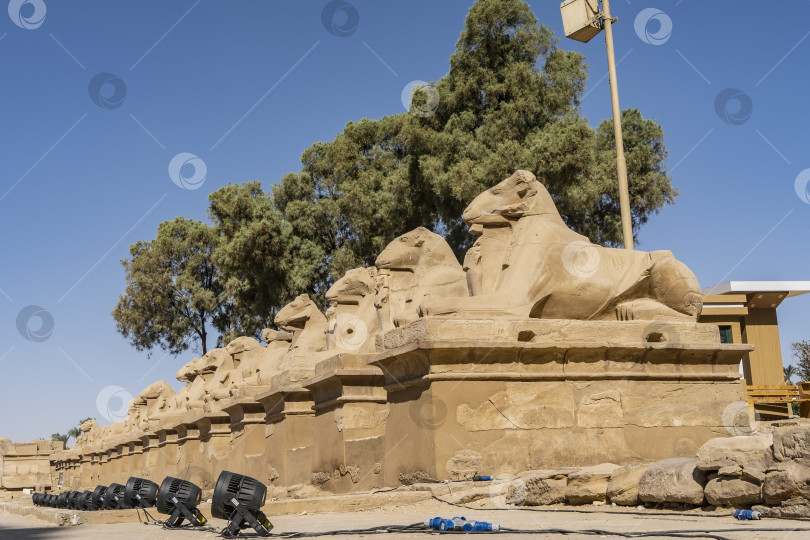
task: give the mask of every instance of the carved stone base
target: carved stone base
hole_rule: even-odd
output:
[[[607,462],[626,464],[692,454],[705,440],[729,434],[724,426],[744,398],[737,369],[742,356],[752,348],[747,345],[720,345],[716,326],[691,323],[554,321],[550,320],[460,320],[428,318],[384,335],[385,351],[369,360],[384,372],[389,406],[385,439],[385,483],[391,485],[421,478],[452,479],[479,474],[495,474],[569,466],[584,466]]]

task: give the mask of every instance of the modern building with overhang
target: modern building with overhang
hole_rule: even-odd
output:
[[[745,343],[754,345],[755,349],[745,357],[742,363],[743,376],[747,386],[784,386],[783,360],[778,325],[777,308],[787,299],[810,292],[810,281],[730,281],[702,289],[704,303],[699,322],[718,324],[722,343]],[[763,406],[757,405],[757,411],[787,414],[788,410],[785,405]]]

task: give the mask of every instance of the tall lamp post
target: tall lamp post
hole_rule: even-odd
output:
[[[564,29],[566,37],[582,42],[588,42],[604,28],[607,54],[615,139],[617,155],[617,166],[624,249],[634,250],[626,162],[624,154],[621,120],[621,111],[619,105],[616,69],[612,29],[612,23],[618,20],[611,17],[609,5],[609,0],[601,0],[602,10],[598,8],[598,0],[565,0],[560,6]]]

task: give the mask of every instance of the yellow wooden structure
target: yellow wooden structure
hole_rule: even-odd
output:
[[[742,363],[742,373],[746,383],[749,402],[754,404],[757,412],[764,418],[774,417],[778,418],[791,416],[791,402],[806,402],[800,396],[804,395],[798,388],[785,385],[783,370],[783,361],[778,327],[777,308],[785,299],[810,292],[810,281],[731,281],[703,289],[704,306],[698,322],[718,324],[721,331],[721,341],[732,343],[746,343],[755,345],[755,349],[745,357]],[[810,403],[805,407],[810,413]]]

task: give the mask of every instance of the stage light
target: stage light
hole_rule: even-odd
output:
[[[88,490],[83,492],[80,496],[80,501],[79,505],[81,510],[94,510],[93,497],[93,492]]]
[[[115,483],[111,483],[107,489],[105,496],[105,509],[121,509],[125,508],[124,504],[125,486]]]
[[[107,486],[97,485],[93,492],[93,499],[92,497],[93,505],[95,510],[101,510],[105,508],[106,496],[107,490],[108,490]]]
[[[68,496],[67,507],[71,509],[80,510],[81,492],[75,491],[71,491]]]
[[[147,508],[155,505],[158,488],[157,484],[149,480],[137,477],[130,477],[125,487],[124,502],[125,507],[130,508]]]
[[[171,515],[164,525],[171,528],[179,527],[185,518],[192,526],[201,526],[208,521],[197,508],[201,500],[201,489],[193,483],[173,477],[166,477],[161,484],[158,491],[156,503],[157,510],[162,514]]]
[[[253,478],[227,471],[223,471],[218,478],[213,495],[211,511],[213,517],[228,520],[228,525],[222,532],[223,537],[234,537],[244,528],[251,527],[261,536],[269,536],[272,525],[260,509],[264,505],[267,489],[265,485]]]

